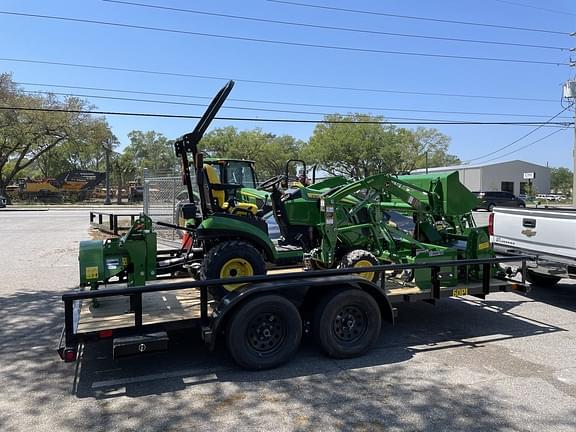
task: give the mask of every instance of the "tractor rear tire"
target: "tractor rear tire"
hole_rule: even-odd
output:
[[[201,268],[200,276],[202,280],[218,279],[259,275],[266,275],[266,267],[264,259],[258,250],[249,243],[242,241],[234,241],[222,242],[209,250],[204,257]],[[220,298],[232,291],[242,286],[244,284],[228,284],[226,285],[216,285],[211,290],[211,294],[216,298]]]
[[[379,265],[378,259],[371,253],[365,250],[358,249],[350,252],[343,256],[338,268],[347,268],[370,267]],[[380,275],[378,272],[364,272],[360,273],[356,273],[355,275],[362,277],[374,283],[379,279]]]
[[[357,289],[341,289],[327,293],[316,308],[312,325],[312,330],[314,337],[321,348],[328,356],[339,358],[348,358],[361,355],[370,349],[379,336],[381,328],[381,315],[379,306],[373,297],[364,291]]]
[[[526,275],[526,279],[532,284],[538,286],[547,287],[551,287],[556,285],[561,279],[560,277],[556,276],[539,273],[529,270],[528,270]]]
[[[295,353],[299,347],[302,335],[302,322],[299,312],[292,302],[283,297],[276,295],[263,295],[250,300],[240,306],[228,323],[226,335],[227,347],[229,352],[239,366],[249,370],[258,370],[274,368],[288,361]]]

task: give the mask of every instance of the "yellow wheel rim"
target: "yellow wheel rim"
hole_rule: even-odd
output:
[[[222,267],[219,276],[223,279],[228,278],[254,276],[254,271],[251,263],[241,258],[232,258],[225,263]],[[223,285],[226,290],[231,291],[238,288],[244,284],[240,283],[238,284],[229,284]]]
[[[359,260],[359,261],[355,263],[353,267],[355,268],[364,267],[372,267],[373,265],[372,261],[366,260]],[[375,273],[373,272],[363,272],[356,274],[359,276],[368,280],[373,281]]]

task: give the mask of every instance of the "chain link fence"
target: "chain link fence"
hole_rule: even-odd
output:
[[[178,220],[179,202],[188,202],[188,195],[180,177],[170,173],[170,175],[161,176],[155,175],[152,177],[144,177],[143,186],[143,202],[144,212],[155,222],[162,222],[174,224],[178,224]],[[181,236],[181,232],[170,228],[159,226],[155,226],[159,240],[178,241]]]

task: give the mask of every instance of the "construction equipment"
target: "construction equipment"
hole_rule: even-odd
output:
[[[27,200],[54,201],[70,199],[76,201],[82,201],[88,198],[96,186],[102,182],[107,177],[105,173],[88,170],[73,170],[62,173],[58,177],[40,180],[22,179],[18,179],[18,189],[17,194],[20,199]]]

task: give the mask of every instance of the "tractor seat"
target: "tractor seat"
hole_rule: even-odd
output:
[[[211,198],[215,205],[222,211],[235,215],[256,215],[258,208],[255,204],[236,202],[236,194],[242,185],[221,183],[219,176],[215,168],[208,164],[204,164],[204,170],[209,186]]]

